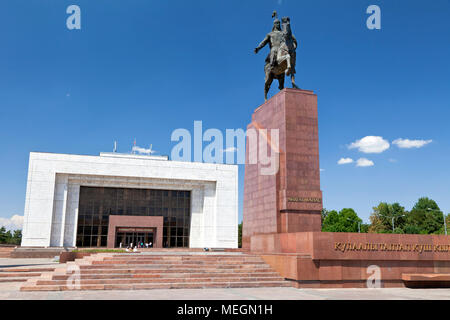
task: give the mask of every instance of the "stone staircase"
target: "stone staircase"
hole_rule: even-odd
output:
[[[11,256],[11,252],[13,252],[15,248],[16,247],[6,246],[0,246],[0,258],[10,258]]]
[[[240,253],[229,254],[221,253],[185,253],[179,252],[173,254],[163,253],[137,253],[123,254],[101,253],[75,260],[60,268],[56,268],[53,272],[44,273],[39,277],[30,279],[22,285],[21,291],[50,291],[73,290],[127,290],[150,289],[201,288],[238,288],[261,287],[292,287],[291,283],[286,281],[258,256]]]
[[[52,267],[48,268],[4,268],[0,269],[0,283],[11,282],[26,282],[28,279],[40,277],[44,272],[49,272],[54,271],[55,268]]]

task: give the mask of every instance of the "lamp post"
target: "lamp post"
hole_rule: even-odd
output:
[[[348,218],[346,219],[353,222],[358,222],[358,233],[361,233],[361,222],[359,221]]]
[[[392,231],[394,234],[395,226],[395,219],[397,218],[407,216],[403,214],[404,215],[400,215],[389,217],[385,215],[381,215],[381,214],[379,215],[387,218],[391,218],[392,220]]]
[[[397,216],[393,216],[392,219],[393,232],[394,234],[395,226],[395,218],[402,217],[406,216],[404,215],[401,215]]]
[[[447,232],[446,217],[443,211],[435,209],[427,208],[427,211],[433,211],[442,212],[444,220],[444,225],[445,235],[448,235]]]
[[[443,212],[444,219],[444,223],[445,235],[447,235],[447,231],[446,218],[445,214]]]

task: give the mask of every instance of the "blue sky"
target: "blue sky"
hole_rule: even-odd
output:
[[[114,139],[118,141],[119,152],[129,152],[135,137],[139,146],[151,145],[162,154],[169,154],[175,143],[170,141],[171,132],[179,127],[193,130],[194,120],[202,120],[204,129],[246,128],[252,113],[263,101],[263,66],[267,47],[256,56],[252,51],[272,27],[271,13],[275,9],[283,16],[290,15],[293,31],[300,43],[297,52],[297,82],[300,87],[314,91],[318,94],[321,179],[325,207],[331,209],[354,208],[365,221],[379,201],[399,202],[409,210],[420,196],[434,198],[446,213],[450,213],[450,132],[448,123],[450,116],[450,0],[421,1],[405,0],[390,1],[360,0],[336,1],[262,0],[254,1],[216,0],[126,0],[5,0],[0,3],[0,219],[23,214],[29,151],[83,154],[97,154],[102,151],[111,151]],[[389,142],[390,147],[382,153],[368,154],[347,147],[352,143],[367,136],[378,136]],[[66,25],[66,8],[73,3],[81,7],[82,30],[67,30]],[[381,7],[381,30],[367,30],[365,9],[373,3]],[[391,143],[398,138],[433,141],[421,148],[401,149]],[[340,158],[367,158],[375,164],[369,167],[336,164]],[[241,165],[239,190],[241,219],[244,169]],[[271,94],[277,91],[274,85]]]

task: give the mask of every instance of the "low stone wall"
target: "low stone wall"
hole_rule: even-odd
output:
[[[259,253],[265,261],[269,264],[285,278],[294,281],[299,288],[341,288],[345,287],[362,288],[367,287],[367,280],[378,276],[382,287],[404,287],[405,283],[402,278],[403,274],[419,274],[423,275],[438,274],[450,274],[450,237],[433,235],[402,235],[305,232],[306,233],[293,233],[258,235],[251,238],[252,253]],[[380,273],[375,276],[374,272]]]
[[[11,252],[15,250],[16,245],[2,245],[4,244],[0,245],[0,258],[10,258],[11,256]]]
[[[68,249],[60,248],[34,248],[18,247],[11,252],[10,257],[13,258],[53,258],[60,255],[62,251],[63,252],[68,251]]]
[[[75,261],[75,259],[80,259],[84,257],[89,256],[94,253],[90,252],[63,252],[60,254],[59,263],[65,263],[69,261]]]

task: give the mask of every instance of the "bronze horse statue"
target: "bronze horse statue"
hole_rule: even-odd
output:
[[[293,88],[298,88],[295,82],[295,72],[297,41],[291,30],[290,21],[290,17],[282,17],[282,30],[280,30],[278,20],[274,20],[274,29],[272,30],[255,50],[255,54],[268,43],[270,45],[271,51],[266,59],[265,72],[265,89],[264,91],[265,101],[267,101],[267,96],[272,83],[274,79],[278,80],[280,90],[284,89],[285,75],[289,76],[290,74]]]

